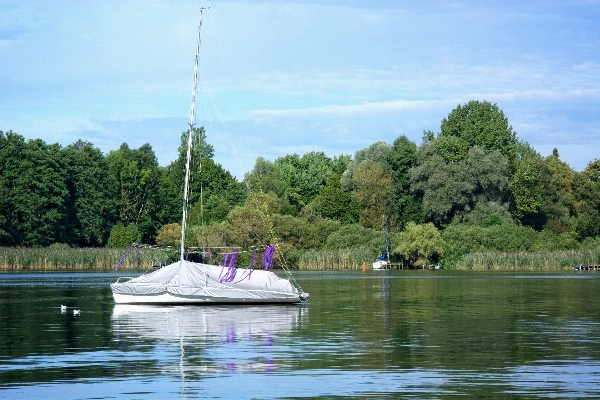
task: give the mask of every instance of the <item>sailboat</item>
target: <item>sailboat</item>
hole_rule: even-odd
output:
[[[386,253],[379,256],[375,262],[373,262],[373,270],[381,270],[390,269],[391,265],[389,251],[389,239],[387,229],[387,220],[385,215],[383,215],[383,229],[385,237]]]
[[[115,303],[120,304],[219,304],[301,303],[308,300],[309,294],[303,291],[288,270],[289,279],[281,278],[269,270],[254,270],[250,266],[244,269],[235,268],[232,261],[227,268],[225,263],[221,266],[192,262],[184,260],[184,246],[190,174],[190,163],[195,111],[195,101],[200,43],[200,31],[202,23],[202,12],[205,8],[201,8],[194,68],[194,75],[190,116],[185,177],[180,252],[180,260],[165,266],[151,273],[132,278],[121,277],[114,283],[110,285]]]

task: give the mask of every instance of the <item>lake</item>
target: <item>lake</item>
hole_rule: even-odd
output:
[[[385,271],[299,271],[294,274],[304,290],[312,294],[309,302],[303,305],[257,306],[188,306],[166,307],[114,305],[109,285],[119,276],[132,276],[132,272],[0,273],[0,398],[86,399],[90,398],[161,399],[223,398],[256,399],[298,398],[345,398],[388,399],[407,398],[447,399],[456,397],[510,399],[568,398],[600,398],[600,273],[592,271],[545,273],[508,272],[400,271]],[[70,307],[62,313],[61,303]],[[79,316],[71,311],[81,309]]]

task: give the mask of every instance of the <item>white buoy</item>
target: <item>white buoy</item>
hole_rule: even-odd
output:
[[[79,315],[80,314],[80,310],[76,309],[77,310],[73,310],[73,314],[75,315]]]

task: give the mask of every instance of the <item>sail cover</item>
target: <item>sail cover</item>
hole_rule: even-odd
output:
[[[298,299],[299,295],[298,291],[288,280],[280,278],[270,271],[258,270],[236,269],[234,277],[231,281],[223,279],[228,270],[223,267],[181,260],[171,264],[149,274],[140,276],[125,282],[119,282],[111,284],[112,291],[116,294],[135,296],[168,294],[179,297],[202,298],[214,301],[236,299],[258,300],[292,298]]]

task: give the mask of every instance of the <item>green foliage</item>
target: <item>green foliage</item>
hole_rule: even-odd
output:
[[[382,141],[378,141],[365,148],[357,151],[356,151],[354,157],[346,169],[343,173],[340,181],[342,189],[349,191],[354,190],[354,174],[359,168],[360,164],[366,161],[379,164],[388,173],[390,169],[390,160],[392,152],[391,146]]]
[[[404,231],[400,233],[398,238],[399,244],[393,249],[393,253],[399,254],[412,265],[419,266],[428,265],[432,259],[437,259],[440,254],[444,251],[444,241],[439,231],[432,223],[422,224],[416,224],[412,221],[407,223]]]
[[[514,213],[517,218],[527,225],[540,227],[538,214],[543,209],[543,201],[541,193],[541,174],[540,170],[542,161],[541,157],[537,156],[531,156],[517,161],[515,171],[510,180],[511,191],[514,202]]]
[[[354,196],[360,206],[360,213],[359,220],[360,224],[368,228],[376,228],[381,226],[381,219],[383,215],[389,215],[389,205],[388,201],[392,192],[392,179],[381,166],[380,164],[368,161],[363,161],[353,175]]]
[[[159,230],[156,239],[156,243],[160,246],[175,246],[179,247],[181,240],[181,224],[176,223],[172,223],[163,225]]]
[[[72,235],[71,240],[81,246],[102,246],[106,243],[112,224],[116,221],[115,184],[113,177],[109,174],[107,162],[101,151],[90,143],[79,140],[73,144],[66,147],[63,152],[65,161],[67,165],[67,185],[69,189],[73,211],[71,215]]]
[[[38,139],[25,141],[23,137],[10,131],[5,134],[0,131],[0,192],[5,196],[2,200],[3,205],[0,220],[4,221],[0,234],[1,245],[47,246],[55,242],[69,242],[70,221],[67,216],[69,208],[69,193],[66,182],[67,176],[66,167],[58,144],[49,145]]]
[[[444,224],[454,220],[463,220],[473,209],[486,210],[494,210],[504,220],[506,214],[504,205],[505,191],[508,187],[509,175],[509,166],[507,158],[497,151],[487,154],[477,146],[472,147],[465,159],[455,162],[448,162],[435,151],[434,144],[427,143],[421,146],[417,153],[417,167],[411,169],[411,189],[422,195],[425,215],[437,224]],[[481,206],[487,203],[495,203],[496,207],[488,206]]]
[[[574,173],[571,168],[556,155],[551,155],[542,160],[540,171],[541,191],[541,195],[543,202],[543,211],[546,221],[544,228],[550,229],[557,233],[574,232],[576,228],[577,203],[573,193],[573,187],[575,178]]]
[[[459,105],[441,122],[441,131],[438,136],[435,145],[437,151],[446,161],[459,161],[465,159],[473,146],[479,146],[487,152],[498,151],[509,159],[511,163],[516,159],[516,134],[509,125],[508,120],[498,106],[489,102],[470,101],[463,106]]]
[[[555,261],[563,265],[567,257],[553,258],[558,251],[593,251],[600,236],[600,160],[593,160],[584,171],[577,173],[561,160],[557,149],[544,159],[527,143],[518,141],[501,109],[488,102],[472,101],[456,108],[442,121],[440,134],[425,130],[420,147],[402,135],[391,146],[380,140],[356,152],[353,158],[344,155],[330,158],[321,152],[286,155],[271,162],[259,157],[252,171],[240,182],[213,160],[214,148],[207,143],[204,128],[194,129],[186,245],[239,248],[244,262],[253,249],[275,243],[291,264],[312,268],[353,268],[383,252],[385,242],[381,228],[382,215],[387,215],[391,247],[415,264],[426,263],[442,254],[440,261],[445,267],[461,267],[464,262],[472,266],[522,264],[524,251],[532,254],[531,265]],[[106,156],[91,144],[80,140],[64,148],[38,140],[26,140],[14,132],[0,132],[0,246],[53,246],[52,250],[70,250],[64,246],[108,246],[127,247],[133,242],[156,240],[161,245],[177,246],[181,237],[179,227],[188,132],[182,134],[179,157],[167,167],[160,167],[150,144],[131,150],[126,143]],[[432,221],[440,230],[445,246],[426,246],[439,232],[426,221]]]
[[[250,191],[256,193],[260,192],[267,193],[273,193],[280,198],[284,197],[286,192],[286,184],[282,178],[279,169],[277,165],[259,156],[256,161],[255,165],[251,172],[245,174],[244,180]]]
[[[335,174],[345,170],[350,161],[348,156],[335,157],[332,159],[328,157],[322,152],[311,152],[305,154],[301,157],[295,154],[277,158],[274,164],[278,167],[279,175],[287,187],[285,194],[293,206],[299,211],[304,207],[320,193],[329,181]]]
[[[360,206],[350,193],[341,189],[340,180],[341,175],[336,173],[328,182],[319,195],[312,200],[308,208],[312,209],[321,217],[338,221],[342,224],[351,224],[357,222],[360,210]]]
[[[161,180],[161,170],[158,165],[155,155],[150,145],[146,144],[136,150],[132,150],[124,142],[118,150],[110,152],[106,158],[111,176],[116,183],[117,193],[117,206],[119,221],[126,226],[133,224],[137,226],[143,241],[148,242],[154,239],[157,231],[163,222],[158,219],[156,212],[160,209],[159,205],[163,204],[160,196],[159,184]]]
[[[442,236],[446,243],[443,255],[440,261],[446,268],[461,267],[460,263],[464,256],[471,253],[492,252],[505,252],[510,253],[567,250],[576,250],[579,246],[574,232],[567,232],[558,234],[548,229],[538,232],[530,227],[519,226],[512,223],[503,223],[498,225],[494,225],[487,227],[461,224],[449,226],[442,232]]]
[[[390,218],[394,221],[402,226],[411,221],[418,223],[423,222],[424,216],[420,200],[410,189],[410,169],[417,165],[417,159],[416,154],[417,148],[415,143],[411,141],[405,136],[400,136],[394,142],[390,158],[390,162],[392,171],[392,182],[393,190],[389,198]]]
[[[126,226],[120,223],[118,223],[111,228],[110,236],[108,240],[107,247],[118,248],[125,248],[130,246],[134,242],[139,242],[141,238],[141,235],[136,225],[132,224]]]
[[[366,228],[359,224],[352,224],[348,225],[344,225],[337,231],[331,234],[327,239],[324,246],[324,249],[368,249],[372,251],[377,248],[380,252],[385,246],[385,239],[382,231]]]

